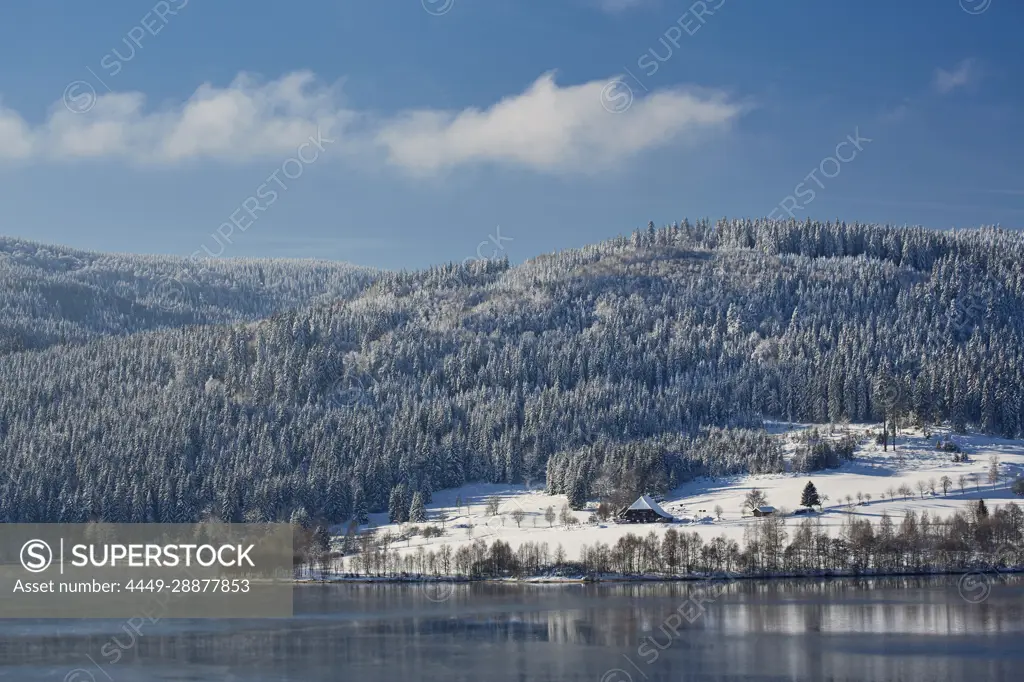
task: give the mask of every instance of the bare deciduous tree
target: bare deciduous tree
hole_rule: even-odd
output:
[[[492,496],[488,498],[487,497],[485,511],[488,516],[494,516],[498,515],[500,507],[500,499],[496,496]]]
[[[1000,480],[1000,462],[998,456],[992,455],[990,459],[990,464],[988,474],[988,480],[989,484],[994,486]]]
[[[572,515],[570,506],[568,504],[564,504],[560,511],[559,518],[560,523],[564,526],[572,525],[573,520],[576,518]]]
[[[751,511],[759,507],[767,505],[767,499],[763,492],[757,488],[752,488],[746,495],[744,499],[744,508]]]

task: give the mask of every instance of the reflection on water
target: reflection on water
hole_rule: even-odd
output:
[[[986,601],[973,605],[959,596],[956,577],[810,581],[736,581],[705,591],[698,584],[523,586],[492,584],[457,585],[445,602],[421,586],[375,585],[300,586],[296,590],[296,617],[289,620],[236,621],[0,621],[0,680],[53,680],[59,682],[130,682],[180,680],[271,682],[358,679],[365,682],[407,680],[589,680],[605,682],[655,682],[663,680],[871,680],[890,681],[1017,680],[1024,661],[1020,639],[1024,629],[1024,579],[993,578],[993,590]]]

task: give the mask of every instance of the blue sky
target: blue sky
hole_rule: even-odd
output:
[[[1024,134],[1020,128],[1024,75],[1019,39],[1024,7],[1012,0],[858,0],[758,2],[739,0],[425,0],[260,2],[236,0],[106,0],[103,5],[43,0],[6,6],[0,36],[0,138],[0,233],[90,249],[120,252],[330,258],[390,269],[505,254],[514,261],[685,217],[788,216],[917,224],[940,229],[988,224],[1024,227]]]

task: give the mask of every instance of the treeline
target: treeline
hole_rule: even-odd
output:
[[[582,509],[589,498],[610,502],[615,509],[632,502],[642,493],[666,494],[683,482],[704,476],[722,476],[740,474],[782,473],[785,469],[781,442],[761,429],[712,427],[690,434],[664,434],[659,437],[637,442],[619,443],[601,438],[579,449],[553,453],[548,459],[546,475],[547,493],[552,494],[566,494],[571,508]]]
[[[857,444],[857,439],[850,435],[846,435],[837,440],[823,438],[816,428],[800,433],[801,440],[792,460],[792,467],[794,472],[810,472],[841,467],[844,463],[853,459]]]
[[[611,490],[657,492],[697,477],[779,471],[779,445],[759,428],[765,418],[810,423],[885,421],[887,434],[907,424],[949,423],[1010,437],[1024,435],[1024,236],[999,230],[944,232],[845,223],[748,220],[683,222],[512,266],[506,260],[451,264],[416,272],[384,273],[339,300],[273,315],[261,323],[184,327],[0,356],[0,470],[0,521],[104,521],[283,520],[299,516],[332,525],[387,509],[396,487],[401,504],[470,482],[547,482],[548,489],[570,495],[575,505]],[[797,463],[803,469],[832,466],[846,457],[839,445],[812,445]],[[251,263],[238,285],[223,293],[259,308],[259,267]],[[90,268],[69,262],[58,278],[83,278]],[[35,257],[34,267],[56,271],[64,259]],[[185,301],[198,306],[209,290],[190,288]],[[205,275],[230,283],[231,272],[211,268]],[[296,290],[317,279],[313,265]],[[97,278],[95,289],[106,293],[109,281]]]
[[[526,542],[513,549],[506,541],[477,539],[454,549],[445,543],[434,550],[420,546],[413,552],[399,552],[400,542],[388,534],[383,539],[364,532],[351,546],[352,556],[331,555],[323,546],[310,565],[325,572],[381,577],[417,576],[456,576],[467,578],[628,575],[679,577],[727,573],[748,576],[783,574],[911,574],[989,569],[993,571],[1024,568],[1024,512],[1013,502],[989,512],[982,499],[966,510],[944,519],[910,511],[898,522],[884,513],[876,523],[850,515],[844,522],[838,536],[832,537],[819,519],[805,518],[792,526],[782,517],[766,517],[746,526],[742,544],[723,535],[706,541],[700,533],[670,527],[660,536],[652,531],[645,535],[626,534],[612,544],[583,545],[578,556],[569,558],[562,545]]]

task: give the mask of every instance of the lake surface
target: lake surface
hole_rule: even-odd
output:
[[[0,680],[74,682],[216,681],[221,682],[314,682],[344,680],[377,682],[485,680],[489,682],[571,680],[594,682],[635,682],[741,680],[972,682],[1024,679],[1024,579],[990,575],[958,590],[958,577],[812,581],[740,581],[713,586],[696,584],[516,586],[492,584],[434,585],[308,585],[295,588],[296,617],[289,620],[239,621],[166,621],[139,624],[137,635],[122,621],[0,621]]]

